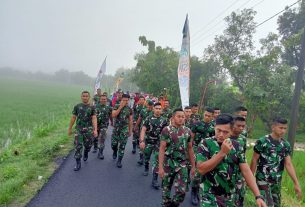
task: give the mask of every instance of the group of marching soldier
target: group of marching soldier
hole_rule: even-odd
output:
[[[130,95],[119,91],[114,101],[109,100],[106,94],[101,94],[100,89],[94,97],[95,104],[91,104],[89,91],[82,91],[81,96],[82,103],[76,105],[73,110],[68,132],[71,136],[73,126],[76,120],[75,135],[75,156],[76,162],[75,171],[79,171],[81,167],[81,158],[86,162],[90,150],[93,144],[93,152],[97,152],[98,159],[104,159],[103,151],[105,146],[106,133],[110,122],[113,127],[111,139],[112,157],[116,162],[116,167],[121,168],[128,137],[133,137],[132,144],[132,153],[139,151],[138,165],[144,165],[143,175],[148,176],[150,162],[152,169],[152,187],[159,190],[158,176],[162,181],[162,198],[161,205],[167,207],[177,207],[183,202],[187,191],[191,191],[191,202],[193,206],[210,207],[239,207],[244,206],[244,200],[247,186],[254,194],[257,206],[262,207],[268,206],[277,207],[281,206],[281,184],[282,174],[285,167],[292,180],[297,196],[301,199],[302,193],[290,156],[291,150],[289,143],[284,139],[287,128],[287,119],[277,118],[273,120],[271,133],[257,140],[254,147],[254,152],[250,166],[246,163],[247,133],[246,119],[247,115],[247,109],[241,106],[237,107],[233,115],[226,113],[221,113],[219,108],[206,107],[202,115],[198,113],[198,104],[183,108],[170,109],[170,102],[166,99],[147,99],[140,95],[134,105],[130,107]],[[171,196],[171,187],[175,188],[175,193]]]

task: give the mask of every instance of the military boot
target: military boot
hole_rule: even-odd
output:
[[[170,205],[170,207],[178,207],[179,205],[180,204],[172,201]]]
[[[81,167],[81,160],[80,159],[76,159],[76,166],[74,167],[74,171],[79,171]]]
[[[137,165],[141,165],[139,166],[143,165],[144,160],[143,159],[143,152],[142,154],[141,152],[140,157],[137,163],[139,164]]]
[[[100,148],[99,147],[98,158],[103,160],[104,159],[103,150],[104,149]]]
[[[191,194],[191,199],[192,205],[197,206],[199,202],[198,199],[198,188],[196,187],[192,187]]]
[[[153,173],[152,186],[154,188],[157,190],[158,190],[160,186],[159,187],[158,178],[158,174],[157,173]]]
[[[143,174],[144,176],[148,176],[149,169],[149,165],[145,165],[145,168]]]
[[[122,157],[119,156],[117,162],[117,164],[116,164],[118,168],[122,168],[122,163],[121,165]]]
[[[113,150],[113,159],[116,159],[117,157],[117,150]]]
[[[85,148],[84,153],[83,160],[86,161],[87,161],[88,157],[88,152],[90,152],[86,149]]]
[[[133,154],[137,153],[136,152],[136,143],[133,143],[132,155]]]

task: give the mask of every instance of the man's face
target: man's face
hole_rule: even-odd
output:
[[[225,124],[223,125],[216,125],[215,128],[215,138],[216,138],[218,143],[222,143],[223,141],[231,136],[231,128],[230,124]]]
[[[165,101],[164,104],[164,108],[169,108],[170,104],[169,105],[169,101]]]
[[[237,115],[243,117],[245,120],[247,117],[247,113],[249,112],[245,111],[240,111],[236,113]]]
[[[106,96],[101,96],[100,99],[100,104],[105,105],[106,105],[107,101],[107,100]]]
[[[241,134],[244,129],[245,129],[246,123],[245,121],[235,121],[232,129],[232,132],[237,135]]]
[[[221,111],[219,110],[214,110],[214,119],[215,119],[220,115]]]
[[[97,89],[97,94],[100,95],[101,95],[101,89]]]
[[[156,105],[155,107],[154,105],[154,115],[158,117],[161,115],[162,109],[160,105]]]
[[[272,127],[272,132],[279,137],[282,137],[286,134],[287,128],[288,127],[287,124],[283,124],[277,123],[275,124],[273,124]]]
[[[178,111],[174,113],[173,119],[174,123],[178,126],[182,126],[184,124],[185,120],[185,115],[183,111]]]
[[[145,99],[144,98],[140,98],[138,102],[141,106],[142,105],[145,103]]]
[[[191,111],[193,114],[197,114],[199,110],[199,107],[195,106],[193,106],[191,110]]]
[[[147,109],[148,111],[152,111],[154,107],[153,105],[147,105]]]
[[[184,118],[189,119],[192,113],[192,110],[190,109],[186,109],[184,110],[185,116],[186,117]]]
[[[128,105],[129,99],[130,98],[122,98],[121,103],[122,101],[125,105],[126,107]]]
[[[83,93],[82,92],[81,97],[82,102],[86,104],[89,103],[90,96],[89,93]]]
[[[213,117],[213,113],[206,111],[204,113],[204,117],[203,118],[204,122],[209,123],[212,121]]]

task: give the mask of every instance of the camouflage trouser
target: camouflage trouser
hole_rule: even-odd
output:
[[[200,183],[201,179],[201,176],[198,171],[196,167],[194,178],[193,176],[192,183],[192,188],[199,188]],[[193,148],[195,156],[196,156],[198,147],[197,145],[194,145]]]
[[[245,186],[245,181],[243,177],[241,176],[243,175],[238,175],[240,176],[236,183],[236,187],[235,190],[236,190],[234,194],[232,194],[232,199],[235,204],[236,207],[243,207],[244,205],[244,199],[246,191]]]
[[[85,149],[85,150],[90,151],[90,150],[92,146],[93,134],[92,130],[88,129],[83,129],[81,130],[76,130],[75,135],[74,146],[75,144],[75,153],[74,158],[77,159],[81,159],[82,157],[83,145]]]
[[[140,133],[138,129],[136,133],[133,133],[133,135],[132,144],[136,144],[136,146],[139,146],[139,135]],[[134,122],[133,129],[135,129],[135,124]]]
[[[268,207],[280,207],[281,205],[281,183],[271,183],[264,181],[257,180],[257,184],[261,194],[263,196]]]
[[[105,141],[107,134],[107,128],[101,128],[100,130],[99,128],[98,136],[98,140],[99,148],[103,150],[105,147]]]
[[[165,174],[163,179],[162,180],[162,206],[165,207],[170,206],[171,202],[176,203],[174,204],[178,205],[184,201],[186,190],[188,175],[187,176],[188,171],[186,166],[177,168],[172,168],[168,166],[164,166]],[[175,190],[175,195],[174,193],[172,200],[171,197],[171,189],[173,184],[174,184]]]
[[[202,185],[200,188],[200,207],[235,207],[234,203],[231,198],[232,198],[232,195],[223,196],[217,195],[210,193],[203,193],[202,190]]]
[[[144,162],[145,166],[149,166],[150,160],[151,155],[153,155],[153,161],[152,168],[154,173],[157,173],[158,171],[158,165],[159,147],[159,142],[153,143],[147,143],[146,141],[146,145],[144,151],[143,150],[144,156]]]
[[[118,151],[118,155],[119,157],[123,157],[124,155],[125,148],[128,138],[128,126],[127,126],[123,128],[114,128],[113,131],[111,143],[112,148],[114,151]]]

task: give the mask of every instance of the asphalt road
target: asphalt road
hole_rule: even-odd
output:
[[[97,159],[97,154],[89,153],[89,158],[87,162],[82,162],[82,167],[80,171],[74,172],[75,159],[73,157],[73,152],[69,155],[65,161],[39,193],[30,201],[27,207],[124,207],[128,206],[133,207],[157,207],[161,206],[161,190],[156,190],[151,187],[151,169],[149,176],[142,176],[144,168],[137,166],[138,154],[132,154],[131,138],[129,138],[125,151],[125,155],[122,162],[123,166],[121,169],[116,167],[116,160],[112,160],[112,152],[110,144],[110,138],[111,132],[109,129],[104,152],[105,158],[104,160]],[[187,193],[182,207],[188,207],[192,206],[190,202],[190,193]]]

